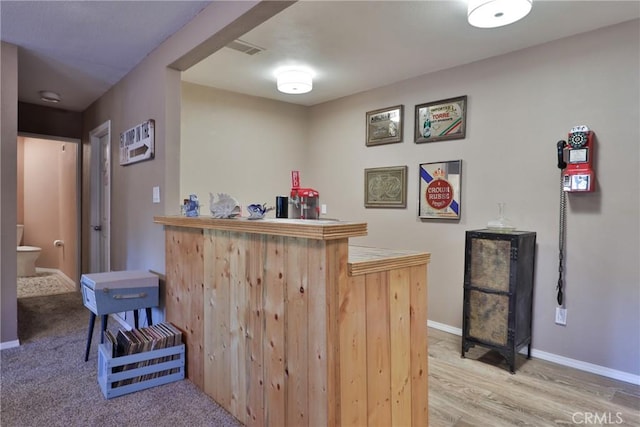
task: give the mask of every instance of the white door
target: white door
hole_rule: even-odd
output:
[[[111,192],[110,187],[111,171],[110,149],[111,145],[110,122],[109,120],[90,132],[91,152],[91,203],[90,246],[90,272],[105,272],[110,271],[110,206]]]

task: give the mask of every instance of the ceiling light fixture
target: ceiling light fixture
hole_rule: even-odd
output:
[[[61,98],[59,94],[51,91],[40,91],[39,94],[42,101],[53,103],[57,103],[60,102]]]
[[[493,28],[507,25],[515,22],[525,17],[530,11],[532,7],[532,0],[468,0],[468,21],[470,25],[480,28]]]
[[[311,91],[313,86],[312,81],[312,74],[308,71],[297,69],[289,69],[278,72],[276,76],[277,80],[277,87],[278,91],[288,94],[303,94]]]

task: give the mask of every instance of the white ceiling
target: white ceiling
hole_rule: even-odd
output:
[[[305,1],[295,4],[240,38],[267,50],[252,56],[224,48],[182,74],[184,80],[238,92],[307,105],[312,105],[417,76],[498,55],[640,17],[640,1],[586,1],[534,0],[532,12],[520,22],[498,29],[475,29],[466,23],[466,0],[416,1]],[[0,4],[1,20],[0,39],[19,46],[19,100],[42,105],[36,93],[40,90],[52,90],[61,94],[63,99],[56,107],[81,112],[118,81],[159,44],[193,18],[209,1],[48,1],[34,2],[1,0]],[[286,95],[277,92],[273,73],[277,67],[290,64],[305,65],[315,70],[314,90],[310,94]]]
[[[48,90],[60,93],[62,101],[54,107],[74,111],[82,111],[114,85],[156,47],[191,20],[200,11],[211,2],[207,1],[16,1],[0,0],[0,40],[19,46],[18,61],[19,75],[18,92],[19,100],[24,102],[52,106],[40,100],[39,91]]]

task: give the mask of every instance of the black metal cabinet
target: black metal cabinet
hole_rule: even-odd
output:
[[[506,359],[512,373],[515,373],[515,358],[518,351],[527,344],[528,348],[527,358],[531,356],[532,304],[536,233],[524,231],[496,232],[486,229],[466,232],[465,255],[462,356],[472,347],[477,344],[497,351]]]

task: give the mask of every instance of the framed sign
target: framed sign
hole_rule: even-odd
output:
[[[431,142],[444,140],[461,139],[465,138],[466,132],[466,112],[467,96],[463,96],[429,103],[421,104],[415,106],[415,143]]]
[[[402,142],[403,138],[403,105],[399,105],[392,107],[386,108],[368,112],[366,114],[367,127],[366,128],[366,145],[370,146]]]
[[[432,219],[460,219],[461,201],[460,197],[461,191],[461,176],[462,160],[451,161],[430,163],[424,163],[419,165],[419,210],[418,215],[421,218]]]
[[[133,163],[154,158],[155,148],[155,121],[150,119],[120,134],[120,165],[124,166]]]
[[[398,166],[396,167],[386,167],[365,169],[364,190],[364,204],[366,208],[406,208],[407,168],[407,166]]]

